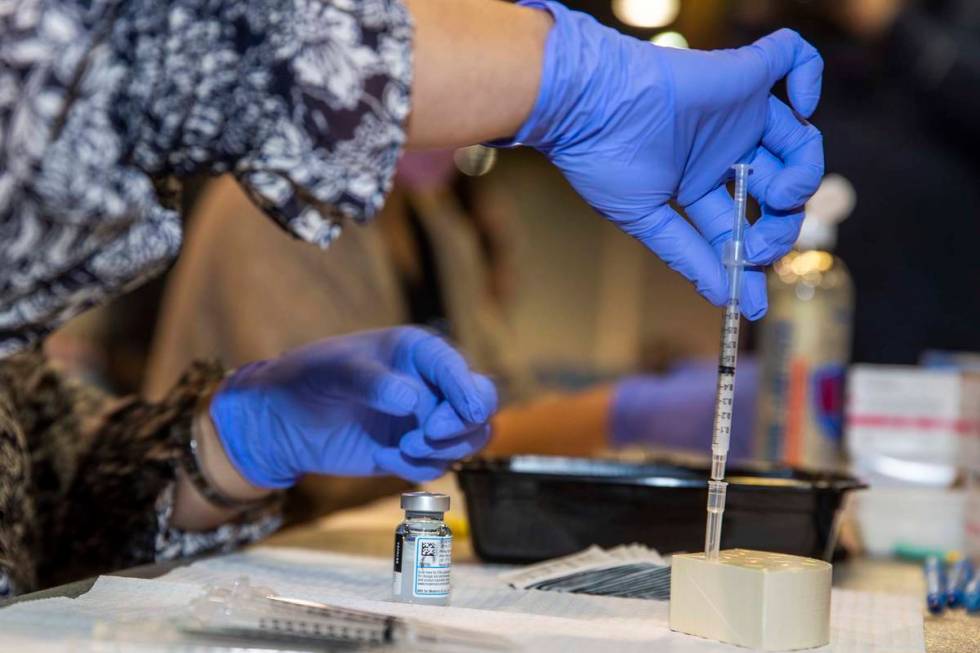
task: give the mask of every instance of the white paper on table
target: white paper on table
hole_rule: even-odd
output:
[[[91,644],[92,634],[97,624],[151,622],[160,621],[177,614],[203,590],[199,586],[184,583],[102,576],[87,593],[76,599],[60,597],[15,604],[0,611],[0,651],[14,651],[26,653],[64,651],[83,653],[96,649]]]
[[[0,612],[0,643],[10,624],[20,622],[19,634],[35,629],[39,638],[78,637],[98,619],[159,617],[184,606],[210,584],[227,584],[245,575],[253,585],[266,586],[284,596],[324,602],[505,636],[529,651],[573,653],[589,651],[703,653],[735,653],[746,650],[669,631],[667,602],[511,589],[497,577],[500,568],[460,565],[454,567],[452,605],[447,608],[389,602],[391,563],[379,559],[287,549],[258,548],[242,553],[206,560],[175,570],[155,581],[103,577],[88,594],[74,600],[52,599],[17,605]],[[914,598],[837,589],[833,590],[832,645],[816,651],[840,653],[923,653],[924,649],[921,608]]]
[[[836,653],[860,653],[866,651],[925,651],[922,609],[923,601],[912,596],[867,592],[852,590],[832,589],[831,619],[832,650]]]

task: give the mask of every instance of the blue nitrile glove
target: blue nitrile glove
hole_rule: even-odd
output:
[[[289,487],[302,474],[367,475],[390,473],[412,481],[430,480],[442,474],[451,462],[480,450],[489,438],[488,420],[496,409],[497,397],[493,383],[470,370],[461,355],[439,337],[415,327],[403,327],[328,339],[292,351],[276,359],[246,365],[229,376],[212,399],[210,413],[229,458],[241,474],[254,485],[269,488]]]
[[[610,420],[612,444],[618,446],[644,445],[703,452],[710,451],[717,378],[717,361],[686,361],[662,375],[643,375],[625,378],[616,385],[613,396]],[[729,455],[731,459],[746,459],[752,455],[752,436],[755,419],[758,382],[758,368],[754,358],[739,359],[736,377],[732,432]]]
[[[754,167],[748,191],[762,204],[763,216],[747,233],[745,250],[750,264],[767,265],[790,251],[802,222],[802,206],[818,187],[823,173],[822,135],[769,92],[785,76],[792,107],[808,118],[818,105],[824,63],[816,50],[793,31],[783,29],[741,49],[709,52],[658,47],[603,26],[589,16],[543,0],[521,0],[524,6],[548,9],[556,20],[547,40],[539,95],[528,119],[513,139],[496,145],[524,144],[538,149],[552,160],[586,201],[694,283],[699,292],[717,306],[726,302],[726,273],[720,257],[732,228],[733,202],[724,185],[732,164],[746,161]],[[741,310],[751,320],[763,316],[767,305],[763,273],[747,272]],[[694,228],[667,203],[673,199],[687,212]]]

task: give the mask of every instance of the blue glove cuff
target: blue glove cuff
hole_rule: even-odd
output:
[[[606,87],[611,84],[626,87],[629,79],[619,77],[627,74],[636,55],[636,47],[655,49],[654,45],[624,35],[600,23],[590,15],[569,9],[559,2],[551,0],[520,0],[519,6],[548,11],[555,20],[546,42],[538,96],[529,116],[513,138],[488,143],[494,147],[530,146],[547,153],[557,148],[569,146],[592,137],[596,131],[606,127],[604,121],[596,119],[600,113],[595,110],[606,98],[616,96]]]
[[[528,118],[513,137],[509,139],[501,139],[487,143],[488,146],[505,148],[526,145],[534,147],[541,136],[538,132],[545,131],[540,126],[542,122],[541,117],[546,113],[546,107],[550,105],[550,99],[554,92],[555,64],[553,52],[556,48],[555,41],[561,38],[560,32],[562,22],[560,18],[570,10],[558,3],[545,0],[520,0],[517,4],[524,7],[547,11],[553,16],[554,23],[547,36],[540,84],[537,98]]]
[[[250,483],[258,487],[273,489],[281,489],[291,487],[295,482],[295,475],[279,473],[270,468],[270,462],[262,452],[254,450],[252,445],[260,442],[263,434],[249,435],[250,431],[259,429],[253,418],[256,412],[264,409],[259,404],[262,400],[243,386],[242,381],[253,367],[263,365],[264,361],[243,367],[237,371],[222,384],[212,398],[209,411],[219,438],[230,461],[237,471]],[[249,402],[248,410],[243,408],[243,402]]]
[[[547,37],[538,96],[528,118],[513,138],[494,141],[487,144],[494,147],[511,147],[525,145],[545,150],[556,144],[558,134],[565,130],[563,126],[585,89],[578,88],[577,80],[591,77],[590,72],[602,58],[583,55],[583,48],[595,48],[599,41],[595,38],[586,38],[586,33],[605,30],[613,31],[600,25],[594,18],[584,13],[570,10],[560,3],[549,0],[521,0],[517,4],[524,7],[547,11],[554,17],[554,24]],[[580,121],[587,116],[579,116]]]

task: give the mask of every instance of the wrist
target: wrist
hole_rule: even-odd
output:
[[[219,435],[210,413],[210,407],[213,400],[213,395],[202,401],[192,424],[192,434],[197,460],[201,473],[217,495],[232,503],[246,504],[260,501],[271,494],[271,490],[254,484],[247,479],[232,462]]]
[[[530,112],[515,134],[509,138],[499,139],[487,144],[494,147],[512,147],[525,145],[533,147],[542,147],[546,135],[550,108],[554,103],[554,97],[558,92],[559,64],[556,60],[555,51],[557,47],[555,41],[561,38],[559,24],[568,10],[561,4],[544,0],[519,0],[516,4],[521,7],[535,10],[540,13],[549,15],[552,23],[546,36],[539,81],[538,92]]]
[[[207,412],[213,429],[214,439],[218,442],[225,459],[237,475],[253,486],[268,489],[281,489],[289,487],[294,483],[296,474],[290,473],[288,466],[281,465],[277,451],[277,438],[282,436],[266,422],[268,407],[261,388],[261,382],[255,382],[254,375],[260,374],[269,361],[260,361],[243,366],[226,378],[211,398]]]
[[[539,86],[538,96],[528,117],[513,138],[490,144],[499,147],[526,145],[547,152],[581,138],[590,136],[596,125],[594,113],[588,105],[590,98],[600,96],[609,70],[626,70],[621,49],[616,47],[618,40],[628,38],[601,24],[588,14],[571,10],[554,0],[520,0],[519,5],[550,14],[553,22],[546,40]]]
[[[192,415],[181,421],[180,427],[186,436],[186,449],[177,471],[171,525],[176,528],[188,531],[207,531],[237,517],[246,511],[262,508],[268,508],[271,492],[252,486],[234,472],[207,414],[207,407],[210,399],[209,395],[199,400]]]

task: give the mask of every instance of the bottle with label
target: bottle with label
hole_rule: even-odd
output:
[[[405,519],[395,530],[393,585],[392,596],[395,601],[436,605],[447,605],[450,597],[451,583],[452,532],[443,520],[444,514],[450,508],[450,498],[444,494],[424,492],[409,492],[401,494],[401,506],[405,513]]]
[[[840,175],[828,175],[806,207],[806,215],[796,249],[775,264],[768,278],[769,311],[762,322],[760,344],[760,374],[755,439],[755,453],[757,458],[811,468],[834,469],[842,464],[842,447],[844,380],[850,353],[854,292],[850,274],[842,261],[830,252],[836,243],[837,224],[849,215],[855,204],[854,188]]]

